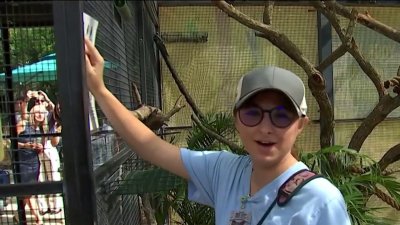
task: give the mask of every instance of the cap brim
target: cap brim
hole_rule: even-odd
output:
[[[235,106],[235,110],[239,108],[246,102],[254,96],[259,93],[263,91],[271,90],[272,91],[276,91],[281,93],[290,100],[292,104],[296,110],[299,116],[305,116],[301,111],[299,106],[297,106],[296,102],[286,93],[283,91],[279,89],[273,88],[260,88],[255,90],[254,90],[241,98],[240,100],[236,102]]]

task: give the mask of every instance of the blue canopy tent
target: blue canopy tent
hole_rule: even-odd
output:
[[[53,53],[39,59],[39,61],[28,65],[24,65],[16,68],[12,70],[12,76],[14,82],[25,83],[35,82],[48,81],[53,81],[57,79],[56,55],[57,54]],[[107,61],[105,63],[105,68],[109,69],[117,67],[111,63]],[[0,80],[5,80],[5,73],[0,73]]]
[[[18,82],[25,83],[35,81],[39,82],[42,81],[49,81],[56,80],[56,54],[54,53],[43,57],[39,59],[39,61],[32,64],[20,66],[12,70],[13,81]],[[0,79],[4,80],[5,76],[5,72],[0,74]]]

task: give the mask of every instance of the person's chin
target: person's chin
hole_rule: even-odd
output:
[[[276,144],[262,145],[264,144],[257,144],[257,153],[266,157],[267,157],[271,156],[277,152]]]
[[[266,156],[256,159],[256,160],[260,166],[265,168],[274,169],[279,163],[279,161],[275,155],[275,157],[271,156]]]
[[[278,156],[277,157],[277,152],[275,150],[272,150],[268,151],[262,151],[258,152],[256,156],[257,160],[258,161],[262,162],[264,164],[272,164],[276,161]]]

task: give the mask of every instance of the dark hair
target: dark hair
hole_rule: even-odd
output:
[[[48,123],[49,127],[51,127],[55,126],[55,125],[57,121],[57,126],[61,125],[61,117],[59,109],[58,111],[59,105],[59,103],[57,103],[56,102],[55,107],[51,113],[51,117],[49,119]]]
[[[33,98],[29,99],[29,100],[27,104],[27,111],[30,112],[32,108],[36,105],[36,98]]]

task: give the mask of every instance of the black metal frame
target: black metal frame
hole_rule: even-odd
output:
[[[140,82],[141,90],[142,90],[146,90],[147,84],[146,78],[147,72],[146,74],[145,59],[145,55],[146,53],[144,43],[144,30],[143,17],[144,5],[143,1],[136,1],[137,7],[137,12],[136,12],[138,20],[142,22],[138,22],[138,27],[139,47],[139,58],[140,62],[139,66],[140,70]],[[146,103],[147,101],[147,93],[144,91],[142,91],[141,98],[142,96],[142,102]]]
[[[63,130],[62,134],[63,142],[63,148],[68,150],[64,152],[64,184],[66,224],[96,224],[97,220],[94,181],[91,153],[91,144],[90,133],[88,125],[88,91],[86,86],[83,35],[82,21],[83,3],[80,1],[54,1],[53,6],[54,24],[57,56],[58,84],[63,121],[70,121],[67,123],[63,123]]]
[[[322,13],[318,11],[317,14],[317,20],[318,42],[318,59],[319,63],[329,56],[332,52],[332,29],[331,25],[329,21]],[[332,64],[322,71],[323,75],[324,75],[326,87],[325,88],[327,92],[330,102],[334,108],[334,89],[333,68]],[[332,143],[333,145],[335,138],[333,138]]]
[[[6,88],[7,88],[6,93],[7,97],[9,100],[9,108],[11,109],[10,120],[11,121],[10,134],[15,137],[17,136],[16,129],[12,129],[16,124],[16,119],[13,115],[15,114],[15,109],[13,104],[14,98],[12,90],[13,84],[12,77],[12,73],[10,51],[10,43],[9,38],[10,36],[8,27],[4,28],[2,25],[1,33],[2,41],[2,45],[4,53],[5,70]],[[13,152],[12,157],[12,168],[15,180],[18,184],[20,180],[20,176],[15,174],[20,174],[19,167],[13,162],[19,161],[17,152]],[[17,195],[17,199],[18,215],[20,221],[26,221],[26,217],[25,210],[21,210],[24,208],[23,199]],[[7,185],[1,188],[0,196],[5,197],[9,196],[13,196],[12,191],[11,185]],[[12,149],[17,149],[17,141],[12,139],[11,145]],[[29,191],[23,184],[21,192],[25,193]]]
[[[6,138],[11,138],[11,149],[18,149],[18,144],[16,139],[10,137],[16,137],[17,135],[15,127],[16,123],[14,101],[12,69],[10,57],[11,53],[9,39],[10,36],[8,27],[35,26],[38,24],[44,25],[43,26],[52,24],[51,13],[51,2],[45,1],[32,3],[20,2],[11,6],[9,3],[4,3],[0,4],[0,13],[6,15],[6,13],[11,12],[15,14],[18,14],[29,8],[34,16],[27,15],[27,17],[18,17],[10,18],[13,20],[3,20],[9,17],[1,17],[1,31],[3,54],[5,65],[5,78],[6,94],[8,102],[9,115],[11,124],[10,129],[10,136]],[[63,185],[61,181],[57,182],[46,182],[30,184],[28,183],[20,184],[19,167],[14,162],[19,161],[17,152],[13,150],[12,159],[12,168],[15,184],[1,185],[0,197],[11,197],[15,196],[17,200],[18,213],[19,221],[26,221],[26,216],[23,201],[24,196],[27,196],[43,194],[54,194],[63,192]],[[42,15],[39,18],[38,15]]]

